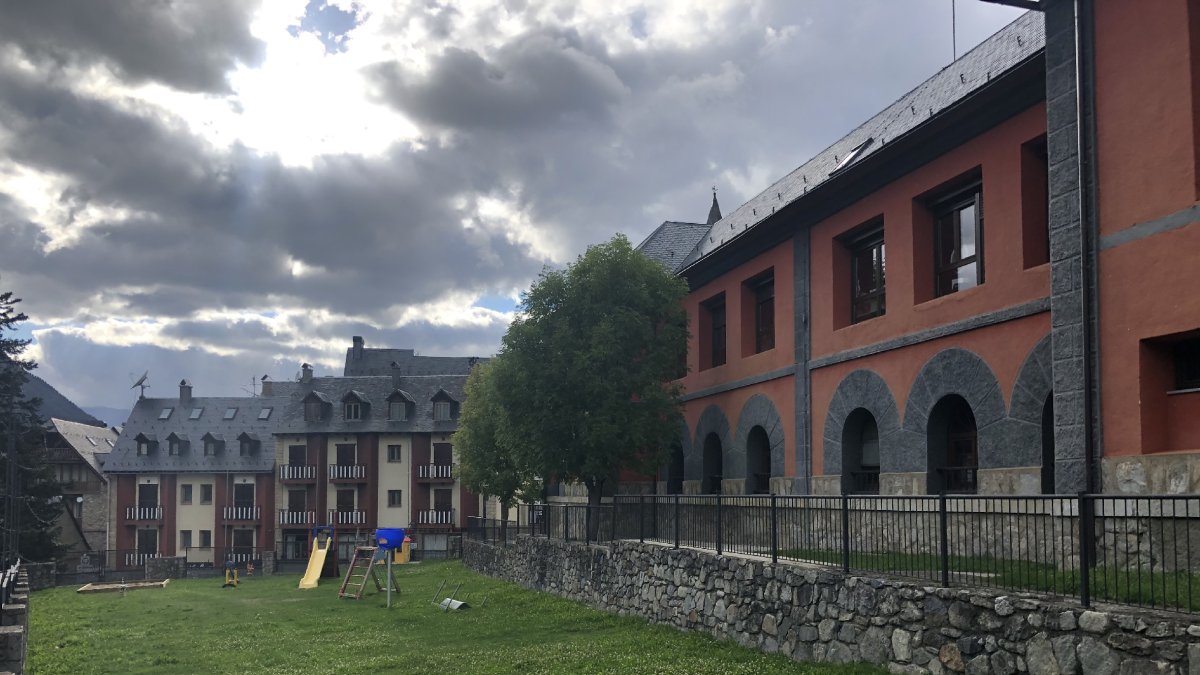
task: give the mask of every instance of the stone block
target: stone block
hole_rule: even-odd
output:
[[[24,603],[19,604],[4,604],[1,612],[3,620],[0,625],[17,625],[22,626],[26,624],[27,610],[28,605]]]

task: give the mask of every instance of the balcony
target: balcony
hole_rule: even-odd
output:
[[[315,525],[315,511],[301,511],[279,510],[278,515],[278,523],[282,526],[311,526]]]
[[[328,466],[328,477],[331,482],[345,482],[349,483],[358,482],[366,482],[367,468],[365,465],[350,465],[334,464]]]
[[[453,528],[455,525],[455,509],[444,510],[434,509],[427,510],[421,510],[416,512],[415,525],[424,528]]]
[[[126,508],[126,521],[131,522],[160,522],[163,517],[163,510],[161,506],[131,506]]]
[[[417,466],[417,481],[423,483],[453,483],[455,479],[452,464],[421,464]]]
[[[341,526],[358,526],[365,525],[367,520],[365,511],[357,510],[349,510],[345,511],[337,510],[332,510],[328,512],[328,523],[332,525]]]
[[[314,465],[292,465],[281,465],[279,468],[279,477],[280,481],[286,484],[307,483],[315,482],[318,475],[318,467]]]
[[[255,504],[250,506],[225,506],[222,510],[222,518],[224,522],[258,522],[260,515],[260,507]]]

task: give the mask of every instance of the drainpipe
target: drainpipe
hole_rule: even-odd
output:
[[[1099,234],[1097,215],[1098,189],[1096,170],[1096,146],[1097,138],[1094,113],[1095,68],[1091,61],[1085,62],[1085,57],[1094,54],[1094,19],[1091,0],[1074,0],[1077,142],[1077,166],[1078,170],[1082,285],[1080,295],[1084,357],[1083,390],[1085,415],[1084,434],[1084,447],[1086,455],[1086,491],[1094,494],[1102,488],[1100,468],[1102,442],[1099,405],[1099,337],[1094,327],[1098,311],[1098,257],[1096,244]]]

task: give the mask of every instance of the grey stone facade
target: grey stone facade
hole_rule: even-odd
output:
[[[769,439],[770,453],[770,472],[772,476],[781,476],[785,474],[784,459],[785,452],[784,443],[784,430],[781,417],[771,400],[764,395],[756,394],[747,400],[739,414],[737,430],[734,436],[735,447],[740,448],[742,452],[734,453],[741,456],[741,474],[732,475],[726,470],[726,476],[747,479],[751,478],[745,457],[749,434],[755,426],[762,427]]]
[[[721,408],[715,405],[710,405],[702,412],[690,449],[685,447],[684,468],[685,481],[699,481],[703,479],[703,457],[704,439],[711,433],[716,434],[721,443],[723,456],[722,465],[724,476],[745,474],[745,461],[744,452],[740,454],[734,451],[730,424]]]
[[[839,384],[831,400],[824,424],[823,447],[824,472],[828,475],[843,475],[843,434],[848,416],[855,410],[861,408],[870,413],[875,420],[879,436],[881,473],[893,473],[911,470],[907,465],[907,458],[893,450],[899,447],[900,422],[896,402],[886,382],[875,371],[860,369],[850,373]]]
[[[893,673],[938,674],[960,672],[1113,675],[1129,673],[1200,673],[1200,626],[1175,615],[1101,609],[1083,610],[1071,603],[1051,601],[1032,595],[934,587],[877,578],[858,577],[792,564],[773,565],[759,560],[625,541],[598,547],[521,536],[514,545],[499,547],[472,541],[464,542],[464,563],[476,571],[617,613],[731,640],[748,647],[786,654],[796,660],[841,663],[861,661],[884,665]]]

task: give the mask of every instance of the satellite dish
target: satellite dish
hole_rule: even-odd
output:
[[[144,398],[144,391],[149,385],[145,384],[148,377],[148,369],[137,379],[131,387],[131,389],[136,387],[140,388],[139,395],[139,399]]]

